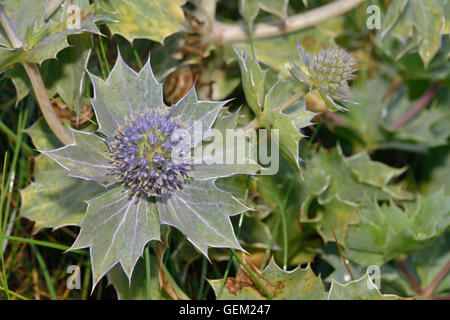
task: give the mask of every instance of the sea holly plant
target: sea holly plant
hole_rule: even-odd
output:
[[[450,69],[449,0],[398,0],[394,1],[334,0],[297,1],[279,0],[48,0],[42,1],[0,0],[0,159],[2,163],[0,194],[0,299],[232,299],[395,299],[404,298],[448,299],[450,292],[449,233],[450,223],[449,77]]]
[[[175,105],[168,107],[163,102],[162,85],[154,78],[149,60],[139,73],[129,68],[120,56],[106,81],[91,75],[94,88],[94,97],[92,101],[99,126],[97,133],[92,133],[73,130],[74,143],[54,150],[41,152],[54,160],[69,172],[69,176],[95,182],[107,188],[104,193],[87,201],[88,206],[86,215],[81,224],[81,231],[71,249],[90,247],[94,285],[114,266],[119,262],[130,280],[135,265],[148,241],[160,239],[160,224],[170,225],[180,230],[201,253],[208,257],[208,247],[225,247],[242,249],[235,236],[229,217],[250,210],[230,194],[215,187],[215,179],[237,173],[255,173],[260,168],[256,163],[240,164],[226,164],[220,170],[203,162],[202,158],[193,164],[185,154],[202,142],[202,136],[190,138],[195,126],[200,125],[205,131],[211,128],[219,112],[226,102],[199,101],[194,88]]]

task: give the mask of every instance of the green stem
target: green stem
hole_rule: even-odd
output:
[[[8,239],[14,241],[25,243],[34,244],[40,246],[47,247],[64,251],[70,250],[70,246],[63,245],[45,241],[38,240],[19,237],[13,236],[2,236],[3,238]],[[83,250],[72,250],[69,252],[85,255],[89,254],[87,253],[89,252]]]
[[[58,300],[58,298],[51,278],[44,260],[42,256],[39,251],[35,245],[31,244],[32,249],[35,253],[38,263],[41,269],[44,276],[44,278],[52,300]]]
[[[233,249],[230,249],[231,252],[234,258],[236,258],[238,261],[244,268],[258,286],[270,300],[274,300],[272,296],[264,286],[261,282],[256,276],[244,262],[235,252]]]
[[[104,46],[102,38],[99,35],[99,39],[100,47],[103,59],[105,63],[106,70],[109,76],[110,73],[110,69],[107,57],[105,46]]]
[[[287,272],[288,252],[288,244],[287,229],[285,213],[284,209],[284,205],[282,205],[279,199],[276,195],[272,194],[273,197],[279,207],[280,211],[280,217],[282,226],[283,236],[283,270]]]
[[[308,92],[308,90],[307,86],[305,86],[300,90],[298,91],[288,99],[286,100],[273,110],[274,111],[283,111],[305,96]]]
[[[248,9],[248,2],[244,0],[243,2],[244,6],[245,13],[247,25],[247,29],[249,37],[250,47],[251,45],[251,50],[253,58],[256,58],[253,40],[252,29],[252,24],[250,20]]]
[[[0,130],[4,132],[7,136],[17,144],[17,135],[4,123],[0,120]],[[22,149],[27,153],[30,155],[34,155],[35,153],[35,151],[28,145],[26,143],[22,142]]]
[[[87,299],[89,292],[88,287],[89,289],[89,285],[91,273],[91,267],[89,258],[88,258],[85,264],[85,270],[83,281],[83,285],[81,297],[81,300],[87,300]]]
[[[9,294],[18,298],[22,300],[29,300],[29,299],[19,294],[14,292],[15,291],[8,290],[1,286],[0,285],[0,290],[4,291],[8,296]]]
[[[305,86],[281,104],[272,110],[273,111],[283,111],[302,98],[308,93],[308,90],[306,86]],[[262,114],[263,115],[259,117],[254,119],[245,126],[242,129],[244,133],[242,134],[248,134],[248,132],[254,129],[256,129],[264,125],[265,121],[265,117],[268,110],[264,110]]]
[[[9,210],[11,202],[12,196],[12,191],[15,179],[16,166],[21,148],[23,134],[23,130],[26,124],[28,112],[26,109],[24,113],[20,112],[18,122],[18,133],[16,146],[15,148],[12,162],[6,185],[7,191],[9,195],[6,202],[5,213],[3,217],[2,228],[2,235],[6,231],[7,221],[8,223]],[[3,209],[3,204],[4,198],[2,193],[2,198],[1,203]]]
[[[199,300],[203,300],[204,296],[203,298],[205,280],[207,269],[207,260],[204,256],[202,261],[201,278],[200,286],[199,290],[198,297]]]
[[[142,69],[143,65],[138,53],[135,47],[133,45],[132,50],[134,55],[137,61],[139,68]]]

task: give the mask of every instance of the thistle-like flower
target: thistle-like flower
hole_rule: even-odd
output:
[[[294,77],[309,87],[310,90],[319,89],[322,96],[328,100],[334,107],[340,110],[346,110],[339,102],[354,103],[346,99],[349,97],[349,93],[348,81],[355,78],[354,72],[358,69],[355,68],[356,63],[352,56],[344,49],[339,47],[321,50],[320,54],[307,53],[301,45],[297,42],[298,51],[301,64],[299,67],[294,62],[290,72]]]
[[[172,190],[180,187],[188,177],[191,172],[191,166],[187,163],[174,161],[173,156],[174,149],[180,141],[172,141],[175,132],[183,127],[177,118],[173,119],[169,117],[168,113],[164,114],[160,112],[149,112],[141,116],[137,116],[132,120],[128,120],[125,127],[119,127],[110,141],[110,146],[114,160],[111,174],[119,176],[128,188],[131,194],[144,194],[148,196],[163,196],[169,194]],[[179,150],[178,157],[183,157],[183,150]]]
[[[249,209],[230,194],[215,187],[215,178],[245,173],[253,174],[261,168],[254,162],[220,165],[197,159],[194,164],[187,152],[203,144],[202,137],[198,138],[194,133],[197,123],[205,131],[212,127],[220,110],[226,102],[198,101],[194,87],[177,103],[170,107],[164,105],[161,84],[154,78],[149,61],[138,74],[126,65],[120,56],[106,82],[91,75],[94,88],[93,106],[99,127],[97,134],[73,130],[74,144],[50,151],[41,151],[69,171],[69,176],[97,182],[106,188],[104,193],[88,201],[87,213],[81,223],[81,231],[71,249],[90,247],[94,284],[116,264],[120,263],[129,279],[147,241],[160,239],[160,224],[165,224],[178,228],[199,251],[206,255],[209,247],[228,247],[242,249],[235,236],[229,217]]]

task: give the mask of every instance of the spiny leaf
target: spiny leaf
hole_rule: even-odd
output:
[[[299,141],[306,136],[301,133],[301,129],[314,124],[310,121],[317,115],[314,113],[306,110],[305,100],[303,99],[293,105],[284,111],[278,110],[277,107],[290,96],[294,95],[297,90],[302,90],[298,86],[296,81],[292,79],[290,80],[280,80],[275,83],[269,92],[265,95],[265,104],[264,109],[266,113],[265,120],[265,127],[279,130],[277,131],[271,131],[274,137],[278,138],[281,151],[283,151],[295,166],[299,167]]]
[[[340,149],[329,152],[322,150],[307,160],[307,165],[304,171],[305,187],[301,192],[302,203],[300,213],[300,221],[306,223],[314,223],[319,233],[325,241],[334,241],[334,237],[331,231],[332,226],[334,229],[339,242],[343,244],[345,236],[350,225],[356,224],[359,220],[359,207],[372,203],[373,199],[386,200],[392,197],[405,200],[410,199],[410,195],[397,187],[391,184],[392,179],[401,175],[405,169],[397,169],[389,167],[378,162],[371,161],[368,155],[364,153],[345,158]],[[355,190],[358,190],[358,197],[355,197]]]
[[[228,247],[242,249],[235,236],[229,216],[236,215],[249,209],[229,194],[218,189],[211,180],[205,180],[186,184],[182,189],[175,191],[173,195],[163,199],[157,202],[158,212],[162,223],[174,226],[184,233],[190,242],[194,244],[197,249],[206,256],[208,256],[208,246],[217,247]]]
[[[57,94],[61,97],[68,108],[77,112],[81,111],[82,105],[82,98],[84,94],[84,85],[87,63],[92,46],[92,37],[88,32],[82,34],[69,36],[68,41],[71,46],[62,50],[58,54],[58,59],[51,59],[43,62],[40,68],[40,71],[46,87],[48,96],[53,97]],[[29,94],[31,87],[26,73],[24,69],[19,63],[6,70],[6,75],[10,77],[16,89],[18,103]]]
[[[40,155],[35,160],[35,173],[34,182],[21,191],[21,197],[22,203],[20,215],[35,222],[34,228],[34,232],[37,232],[43,228],[51,228],[56,229],[65,226],[79,225],[84,216],[87,207],[85,201],[92,197],[104,191],[104,189],[96,183],[72,178],[67,178],[67,171],[63,168],[47,157]]]
[[[252,270],[274,299],[287,300],[321,300],[326,298],[326,293],[322,281],[316,276],[309,266],[304,269],[299,267],[289,272],[281,270],[272,259],[262,272],[253,267]],[[263,300],[267,298],[258,286],[246,271],[241,266],[235,278],[227,278],[223,292],[220,299],[231,300]],[[217,295],[222,283],[222,279],[209,281]]]
[[[115,131],[120,125],[124,125],[127,117],[135,112],[142,113],[153,108],[163,107],[162,86],[154,77],[149,60],[143,68],[137,73],[126,64],[119,53],[117,61],[107,80],[105,81],[91,74],[89,74],[93,83],[94,89],[94,97],[91,101],[94,107],[99,127],[98,131],[109,137],[113,135]]]
[[[399,300],[400,298],[394,295],[383,295],[379,290],[373,283],[371,279],[367,273],[365,276],[357,280],[348,283],[344,285],[339,284],[333,280],[331,286],[328,296],[328,300]]]
[[[103,0],[99,2],[105,9],[110,11],[110,16],[116,21],[112,23],[108,23],[109,28],[113,34],[119,34],[125,37],[128,41],[133,42],[134,39],[143,38],[154,40],[163,43],[164,39],[173,33],[180,31],[185,30],[184,23],[184,15],[181,7],[187,0],[165,0],[143,1],[119,0]]]
[[[85,32],[100,34],[95,22],[108,20],[105,16],[99,15],[94,15],[93,8],[87,0],[77,0],[70,3],[76,6],[80,9],[80,28],[70,28],[67,23],[67,19],[73,19],[69,12],[64,12],[63,8],[59,8],[53,16],[46,22],[43,15],[45,7],[45,1],[39,1],[30,7],[29,1],[23,0],[3,0],[2,5],[12,24],[16,31],[19,38],[23,43],[23,48],[17,52],[18,58],[14,60],[10,58],[6,61],[7,63],[0,66],[0,70],[5,68],[13,62],[22,62],[41,63],[46,60],[52,58],[56,58],[57,53],[68,46],[67,37],[72,34],[77,34]],[[12,47],[3,30],[0,35],[0,46],[7,48]],[[2,49],[4,55],[7,49]]]
[[[47,64],[43,66],[44,75],[46,86],[50,96],[57,94],[61,97],[68,108],[79,112],[82,108],[82,98],[84,95],[84,84],[87,65],[92,46],[92,36],[86,33],[85,34],[70,36],[69,41],[71,47],[64,49],[58,56],[58,60],[50,60]]]
[[[415,102],[408,98],[406,87],[401,85],[391,97],[385,97],[389,89],[389,85],[385,80],[378,78],[367,81],[364,86],[353,90],[355,98],[361,105],[355,106],[349,106],[349,110],[341,115],[347,126],[337,128],[337,134],[346,138],[350,138],[355,149],[372,151],[378,149],[388,149],[393,148],[407,151],[424,152],[429,148],[446,144],[447,139],[450,135],[449,127],[450,119],[450,111],[444,106],[448,104],[448,98],[444,97],[440,98],[431,108],[422,110],[412,121],[396,130],[392,129],[392,125],[402,117],[413,107]],[[374,96],[373,91],[382,93]]]
[[[248,105],[256,115],[259,115],[262,110],[264,103],[264,97],[265,95],[264,86],[267,70],[262,70],[258,62],[255,58],[250,56],[245,50],[241,53],[235,48],[234,50],[238,58],[239,65],[241,70],[242,80],[242,84]]]
[[[142,254],[145,244],[151,240],[160,240],[160,226],[156,204],[149,201],[143,196],[130,196],[123,186],[114,188],[99,196],[87,201],[88,205],[86,215],[81,224],[81,232],[70,249],[90,247],[94,286],[115,264],[120,263],[128,278],[130,279],[135,265],[138,259]]]
[[[99,194],[104,191],[104,188],[93,182],[70,178],[67,177],[67,171],[49,158],[42,155],[35,158],[34,173],[34,182],[29,185],[20,191],[22,204],[21,209],[21,215],[35,222],[34,228],[34,232],[38,232],[41,228],[57,228],[70,225],[79,225],[86,211],[86,205],[85,201],[91,197]],[[47,150],[55,148],[60,146],[60,142],[50,130],[42,117],[32,126],[26,130],[32,139],[33,143],[38,149]]]
[[[112,162],[109,156],[109,150],[107,144],[102,139],[98,138],[95,134],[72,130],[74,140],[74,144],[69,145],[50,151],[41,151],[42,153],[51,158],[64,168],[69,171],[69,176],[97,182],[101,185],[108,186],[118,181],[110,172],[112,168]]]
[[[255,58],[249,56],[245,49],[242,54],[235,48],[241,70],[244,91],[248,105],[256,115],[261,125],[269,129],[277,129],[278,131],[271,131],[275,138],[279,140],[279,147],[286,155],[291,162],[295,167],[299,167],[299,158],[298,143],[304,136],[299,130],[312,124],[311,121],[315,114],[306,110],[304,99],[284,111],[277,108],[298,91],[302,89],[295,80],[278,80],[266,93],[266,76],[267,70],[263,71]]]
[[[443,34],[445,22],[444,13],[446,1],[434,0],[427,1],[417,0],[399,0],[390,6],[385,19],[383,30],[380,35],[381,39],[389,35],[397,37],[405,43],[412,38],[412,45],[417,48],[425,66],[429,64],[441,46],[441,35]]]
[[[419,196],[415,203],[402,203],[403,211],[393,203],[386,205],[379,205],[375,203],[371,206],[361,210],[360,225],[351,227],[348,232],[345,242],[347,246],[346,256],[364,267],[373,264],[380,265],[387,261],[404,256],[425,246],[432,240],[440,236],[450,226],[450,197],[444,195],[441,190],[427,197]]]

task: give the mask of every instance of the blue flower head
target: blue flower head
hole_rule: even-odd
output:
[[[113,163],[111,174],[119,176],[129,190],[130,194],[144,194],[150,197],[168,195],[172,190],[180,187],[191,173],[191,166],[187,163],[175,161],[172,156],[178,143],[182,143],[181,137],[173,142],[174,133],[183,127],[179,120],[169,118],[168,113],[156,112],[148,112],[143,115],[136,115],[132,120],[128,120],[125,126],[117,128],[114,136],[109,140],[112,153]],[[180,150],[177,159],[184,157],[183,150]]]

